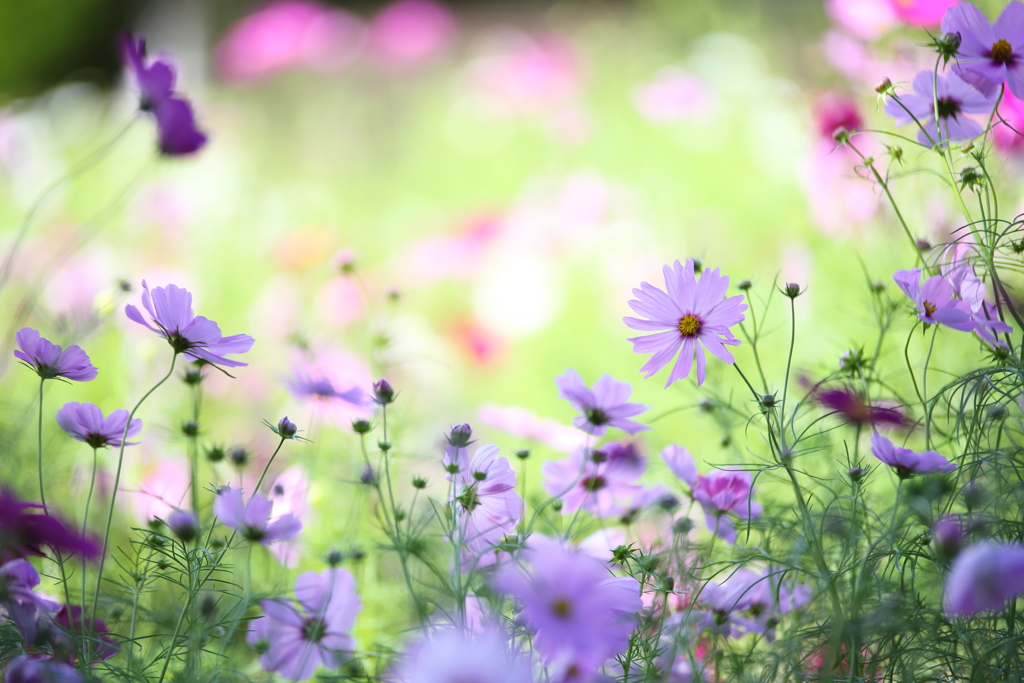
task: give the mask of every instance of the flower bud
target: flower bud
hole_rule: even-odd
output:
[[[329,566],[333,567],[337,567],[344,560],[344,556],[342,552],[337,550],[332,550],[327,554],[326,560]]]
[[[188,543],[195,539],[199,534],[199,523],[195,514],[189,511],[177,509],[172,512],[168,517],[166,521],[168,527],[183,543]]]
[[[186,370],[182,378],[183,382],[188,385],[193,386],[199,385],[205,378],[200,369],[201,368],[191,367]]]
[[[285,415],[277,424],[277,433],[283,438],[294,438],[298,430],[296,425],[287,418]]]
[[[776,398],[774,394],[765,394],[760,398],[760,403],[766,408],[770,408],[776,406]]]
[[[394,402],[395,398],[395,393],[392,387],[384,378],[373,384],[373,400],[378,404],[383,406]]]
[[[604,463],[607,459],[607,455],[603,452],[598,450],[594,450],[591,455],[591,460],[596,463]]]
[[[392,444],[385,440],[378,440],[378,449],[385,453],[392,449]]]
[[[850,132],[845,126],[838,126],[832,133],[832,139],[840,145],[845,145],[849,140],[850,136]]]
[[[205,453],[207,460],[213,463],[221,462],[225,457],[225,451],[222,445],[211,445],[206,449]]]
[[[861,481],[863,477],[864,472],[861,467],[853,467],[848,470],[848,475],[851,481],[855,483]]]
[[[412,480],[412,484],[415,489],[421,490],[425,488],[427,484],[427,480],[424,478],[419,476],[415,476]]]
[[[531,454],[531,450],[527,448],[523,448],[515,451],[515,457],[521,460],[525,460],[529,458]]]
[[[449,445],[458,448],[465,448],[471,443],[472,431],[469,423],[462,424],[453,426],[449,434],[446,438]]]
[[[371,465],[367,464],[362,471],[359,479],[360,483],[371,486],[377,486],[378,482],[378,478],[377,473]]]
[[[874,87],[875,92],[879,94],[886,94],[890,93],[893,87],[892,81],[887,77],[883,77]]]
[[[232,464],[239,468],[243,467],[249,462],[250,455],[246,447],[242,445],[237,445],[232,447],[228,453],[228,458],[231,460]]]
[[[552,504],[552,509],[556,512],[560,512],[564,505],[562,500],[555,500]]]
[[[348,559],[355,563],[357,563],[365,559],[366,555],[365,551],[359,548],[353,548],[348,554]]]
[[[693,521],[687,517],[683,517],[676,521],[673,526],[673,533],[680,535],[684,535],[690,532],[693,528]]]
[[[362,419],[356,419],[352,422],[351,426],[354,432],[358,434],[365,434],[372,430],[372,426],[369,421]]]
[[[782,291],[785,296],[789,298],[794,299],[801,295],[802,291],[797,283],[790,282],[786,284]]]
[[[187,421],[182,424],[181,428],[184,435],[190,438],[193,438],[197,436],[199,432],[199,426],[197,422],[193,421]]]
[[[748,291],[752,286],[752,282],[748,279],[744,279],[739,282],[737,286],[739,290],[744,291]]]

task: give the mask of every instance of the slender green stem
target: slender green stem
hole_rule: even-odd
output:
[[[93,448],[92,464],[90,482],[84,509],[81,531],[82,536],[85,536],[88,524],[91,501],[94,491],[97,470],[98,454],[98,448]],[[84,612],[86,599],[86,566],[83,562],[80,568],[81,576],[81,599]]]
[[[288,439],[283,437],[267,462],[262,472],[252,493],[253,496],[260,488],[276,456],[281,449],[284,442]]]
[[[41,378],[39,385],[39,400],[37,444],[37,452],[39,488],[41,502],[45,514],[49,516],[49,511],[46,501],[44,487],[43,462],[42,432],[43,414],[43,402],[45,378]]]

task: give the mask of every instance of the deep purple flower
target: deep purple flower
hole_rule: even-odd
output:
[[[535,633],[533,644],[543,662],[549,666],[570,659],[582,677],[587,677],[606,661],[624,651],[636,622],[635,616],[642,606],[639,583],[633,577],[617,577],[609,573],[608,565],[584,553],[569,550],[561,542],[536,535],[531,536],[521,558],[526,564],[508,565],[498,570],[492,582],[495,588],[514,597],[521,605],[520,617]]]
[[[31,512],[43,507],[39,504],[21,501],[8,489],[0,489],[0,563],[5,563],[17,558],[32,556],[43,557],[42,546],[48,546],[57,551],[67,554],[77,554],[86,559],[93,559],[99,555],[100,547],[95,541],[80,535],[69,529],[55,516]]]
[[[1024,98],[1024,4],[1015,0],[1007,5],[992,25],[982,12],[969,2],[962,2],[948,10],[941,24],[941,32],[959,35],[960,41],[954,71],[981,91],[991,96],[1005,80],[1014,96]]]
[[[132,304],[126,305],[125,312],[129,319],[146,327],[166,339],[176,353],[182,353],[194,359],[228,367],[246,366],[243,362],[227,359],[225,355],[245,353],[250,350],[255,340],[250,336],[242,334],[223,337],[217,323],[193,314],[191,293],[172,284],[166,287],[155,287],[151,293],[144,279],[142,302],[157,327],[148,324],[138,309]]]
[[[984,132],[980,124],[962,115],[966,113],[990,114],[996,100],[985,95],[953,73],[944,76],[935,74],[931,71],[922,71],[916,75],[912,84],[914,92],[889,99],[885,106],[886,113],[894,117],[897,127],[917,122],[923,127],[918,133],[918,140],[922,145],[931,146],[935,145],[944,146],[947,140],[960,141],[973,139]],[[934,119],[936,101],[942,131],[940,135]]]
[[[599,449],[579,448],[562,460],[545,462],[542,466],[543,486],[551,496],[560,498],[563,504],[562,514],[573,514],[581,508],[598,517],[618,515],[623,512],[630,501],[644,489],[636,482],[646,469],[646,459],[638,450],[634,443],[607,443]]]
[[[453,455],[459,471],[445,475],[447,479],[454,482],[451,492],[451,502],[458,504],[462,542],[472,551],[479,553],[501,542],[504,536],[513,531],[521,516],[523,504],[520,495],[515,491],[516,476],[507,459],[499,455],[499,447],[492,445],[485,445],[478,448],[470,461],[467,449],[447,445],[446,450],[446,465],[450,464]]]
[[[595,382],[593,390],[588,388],[579,374],[574,369],[569,369],[562,375],[555,378],[560,397],[568,401],[583,414],[575,418],[573,424],[584,432],[597,436],[603,436],[609,426],[631,434],[650,429],[641,423],[628,419],[647,410],[647,406],[627,402],[632,392],[630,383],[617,381],[609,375],[605,374]]]
[[[54,618],[54,623],[69,634],[78,636],[79,643],[84,635],[88,634],[88,641],[91,645],[93,658],[109,659],[121,651],[115,640],[108,635],[109,631],[105,621],[101,619],[88,617],[82,619],[83,607],[76,605],[68,606],[64,604]],[[69,652],[75,652],[74,646],[67,648]]]
[[[814,397],[826,408],[842,416],[847,422],[857,425],[868,425],[873,426],[886,424],[898,427],[906,426],[907,421],[902,412],[894,408],[872,404],[855,389],[849,385],[848,386],[825,389],[818,388],[813,393]]]
[[[100,448],[108,446],[120,447],[130,413],[124,409],[117,409],[104,419],[101,409],[90,403],[67,402],[56,414],[57,423],[74,439],[84,442],[93,448]],[[142,420],[135,418],[128,429],[127,438],[135,438],[142,430]],[[126,446],[137,445],[139,442],[125,442]]]
[[[29,366],[43,379],[65,378],[76,381],[90,381],[97,376],[98,371],[91,363],[90,359],[80,347],[73,345],[65,349],[41,337],[37,330],[26,327],[16,332],[16,339],[19,349],[14,351],[14,356]]]
[[[448,628],[431,631],[413,643],[396,667],[395,679],[401,683],[518,683],[533,683],[529,659],[511,645],[509,637],[498,626],[487,625],[477,634],[461,628]]]
[[[355,640],[350,634],[361,606],[354,579],[347,569],[331,568],[318,573],[308,572],[302,574],[295,580],[294,595],[299,607],[289,600],[281,599],[260,601],[265,615],[250,622],[252,628],[247,637],[247,642],[261,653],[260,662],[264,670],[277,672],[289,680],[300,681],[309,679],[321,665],[329,669],[337,669],[348,659],[355,648]]]
[[[927,451],[918,453],[906,448],[895,446],[891,440],[876,432],[871,437],[872,453],[882,462],[893,467],[900,478],[905,479],[916,474],[947,473],[955,470],[958,466],[934,451]]]
[[[976,325],[972,317],[971,307],[968,302],[953,298],[954,290],[950,281],[941,276],[934,276],[925,281],[924,286],[920,284],[921,269],[915,268],[910,270],[902,270],[895,273],[893,279],[904,293],[911,299],[918,311],[918,318],[929,324],[941,324],[962,331],[972,331]]]
[[[0,604],[8,617],[19,630],[25,643],[34,643],[38,631],[36,613],[40,611],[49,612],[57,610],[61,605],[34,593],[34,589],[40,582],[40,577],[36,569],[25,559],[19,557],[0,566]]]
[[[140,91],[140,110],[151,112],[156,117],[160,151],[165,154],[173,156],[191,154],[203,147],[208,137],[197,129],[191,106],[188,101],[174,94],[175,73],[172,66],[160,58],[147,65],[145,42],[142,38],[136,39],[130,34],[125,34],[121,42],[123,60],[133,75]]]
[[[632,292],[637,298],[629,301],[630,308],[645,319],[624,316],[623,321],[631,329],[658,332],[652,335],[630,338],[635,354],[654,354],[640,370],[649,378],[670,362],[681,349],[681,353],[666,382],[666,387],[689,375],[695,354],[697,363],[697,385],[703,384],[706,372],[706,357],[703,349],[730,365],[735,362],[732,353],[726,347],[740,344],[729,328],[742,322],[747,305],[742,302],[742,294],[722,300],[729,286],[729,277],[720,275],[719,269],[703,269],[699,282],[695,279],[693,259],[687,259],[684,267],[677,259],[673,265],[663,267],[666,292],[645,282]]]
[[[81,675],[70,666],[60,662],[49,660],[34,659],[28,655],[21,655],[10,661],[3,673],[6,683],[82,683],[83,679]]]
[[[218,494],[214,504],[214,512],[223,524],[234,529],[248,540],[266,545],[278,541],[288,541],[297,537],[302,528],[302,521],[295,515],[290,513],[282,515],[271,522],[272,503],[260,493],[254,493],[247,505],[240,489],[225,487]]]
[[[947,615],[971,617],[983,612],[1002,610],[1010,599],[1024,592],[1024,547],[1017,544],[1008,544],[991,541],[982,541],[967,548],[959,554],[950,569],[945,586],[945,611]]]

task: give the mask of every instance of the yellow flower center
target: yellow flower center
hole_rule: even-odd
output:
[[[701,328],[702,323],[698,318],[691,314],[687,314],[681,318],[678,323],[678,331],[684,336],[693,336],[697,335]]]
[[[560,617],[568,617],[571,612],[571,604],[566,599],[562,598],[557,600],[552,603],[552,610]]]
[[[923,307],[926,315],[930,316],[937,310],[937,306],[926,300],[923,303]]]
[[[1011,44],[1004,39],[1000,39],[994,43],[991,49],[990,58],[994,61],[1002,63],[1006,63],[1011,61],[1013,57],[1013,50]]]

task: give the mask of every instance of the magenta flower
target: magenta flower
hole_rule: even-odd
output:
[[[54,623],[67,633],[79,636],[75,639],[82,642],[88,634],[88,641],[92,650],[91,657],[96,658],[109,659],[121,651],[115,640],[109,636],[109,630],[104,620],[96,618],[87,617],[83,619],[83,608],[77,605],[68,606],[64,604],[54,618]],[[74,653],[75,647],[69,643],[68,651]]]
[[[85,559],[93,559],[99,555],[100,549],[96,542],[71,530],[53,515],[37,514],[29,511],[41,508],[39,504],[21,501],[9,489],[3,488],[0,492],[0,563],[6,563],[17,558],[32,556],[43,557],[42,546],[48,546],[55,550],[68,554],[78,554]]]
[[[130,412],[124,409],[116,409],[108,417],[104,418],[102,410],[90,403],[67,402],[56,414],[57,423],[74,439],[84,442],[94,449],[108,446],[121,447]],[[127,438],[135,438],[142,430],[142,421],[135,417],[127,431]],[[139,442],[125,442],[126,446],[137,445]]]
[[[842,416],[847,422],[857,425],[874,425],[886,424],[898,427],[907,425],[906,417],[898,409],[873,404],[863,397],[860,392],[850,386],[816,390],[812,394],[825,408]]]
[[[186,155],[196,152],[206,144],[208,137],[197,129],[193,113],[188,101],[174,94],[175,72],[166,61],[159,59],[147,65],[145,42],[142,38],[136,39],[130,34],[126,34],[121,41],[122,57],[140,89],[140,110],[152,113],[156,117],[160,151],[168,156]]]
[[[972,617],[984,612],[1002,610],[1010,599],[1024,592],[1024,547],[1017,544],[998,543],[993,541],[982,541],[967,548],[957,556],[950,569],[945,586],[945,613],[950,616]]]
[[[562,376],[556,377],[555,382],[559,390],[559,396],[568,401],[584,415],[574,418],[573,424],[584,432],[597,436],[603,436],[609,426],[631,434],[650,429],[641,423],[628,419],[647,410],[647,406],[626,402],[632,391],[630,383],[617,381],[609,375],[605,374],[595,382],[593,390],[588,388],[578,373],[572,369],[568,369]]]
[[[530,660],[511,645],[509,637],[499,627],[486,625],[476,633],[460,628],[445,628],[429,632],[412,644],[397,666],[393,677],[401,683],[452,683],[459,681],[466,683],[532,683]]]
[[[81,683],[84,679],[76,670],[67,664],[50,660],[36,659],[28,655],[20,655],[9,662],[4,672],[4,680],[8,683]]]
[[[998,86],[1006,82],[1011,92],[1018,97],[1024,97],[1024,4],[1015,0],[1005,7],[995,22],[991,24],[982,12],[969,2],[962,2],[948,10],[940,25],[943,32],[959,35],[960,39],[954,70],[962,78],[986,94],[993,95]]]
[[[618,515],[626,509],[630,500],[644,489],[635,482],[645,472],[646,458],[639,453],[634,443],[607,443],[599,449],[592,450],[583,448],[577,449],[568,457],[561,460],[545,462],[542,466],[543,485],[550,495],[563,500],[562,514],[572,514],[581,508],[598,517]]]
[[[16,332],[16,341],[19,348],[13,355],[33,370],[43,379],[64,378],[75,381],[90,381],[97,376],[98,371],[91,363],[90,359],[80,347],[73,345],[65,349],[41,337],[37,330],[26,327]]]
[[[255,341],[252,337],[242,334],[224,337],[216,323],[201,316],[194,316],[192,308],[192,295],[185,289],[172,285],[154,288],[151,293],[144,279],[142,302],[157,327],[148,324],[137,308],[131,304],[126,305],[125,312],[129,319],[144,326],[166,339],[176,353],[183,353],[193,359],[228,367],[246,366],[246,363],[226,358],[228,354],[233,355],[248,352]]]
[[[718,269],[704,269],[699,282],[695,280],[693,259],[687,259],[685,267],[677,261],[663,269],[666,292],[644,282],[632,292],[637,298],[629,301],[630,308],[645,319],[624,316],[623,321],[631,329],[658,332],[652,335],[630,338],[635,354],[654,354],[640,370],[649,378],[670,362],[681,349],[678,360],[669,375],[666,387],[689,375],[695,354],[697,362],[697,385],[703,384],[706,372],[705,350],[730,365],[735,362],[732,353],[726,347],[740,344],[729,328],[744,321],[742,294],[722,300],[729,286],[729,277],[720,275]]]
[[[271,522],[272,503],[260,493],[254,493],[249,502],[245,503],[241,489],[226,487],[219,492],[214,505],[214,512],[223,524],[236,530],[247,540],[261,543],[265,545],[278,541],[288,541],[297,537],[302,528],[302,524],[298,517],[291,513],[283,514]]]
[[[495,588],[514,597],[521,604],[520,619],[535,632],[534,645],[544,663],[550,665],[570,659],[585,678],[607,660],[625,651],[636,620],[635,614],[642,608],[639,583],[633,577],[614,577],[604,563],[586,554],[569,550],[558,541],[535,535],[531,536],[518,566],[509,565],[498,570],[492,582]]]
[[[958,141],[970,140],[982,134],[982,125],[962,115],[967,113],[980,114],[990,114],[996,100],[982,93],[953,73],[944,76],[935,74],[931,71],[922,71],[916,75],[912,83],[913,92],[897,98],[890,98],[885,107],[886,113],[895,118],[895,125],[900,126],[917,122],[922,127],[917,136],[920,143],[927,146],[944,146],[947,140]],[[938,129],[935,120],[936,100],[941,127],[941,135]]]
[[[446,474],[447,479],[454,482],[450,496],[451,502],[458,503],[462,540],[470,550],[479,553],[501,542],[506,534],[513,532],[521,516],[523,505],[520,495],[515,491],[516,475],[506,458],[499,456],[499,447],[492,445],[485,445],[478,448],[470,461],[467,449],[449,445],[446,449],[445,465],[458,464],[458,472]]]
[[[972,331],[976,324],[972,317],[969,303],[953,298],[954,291],[953,286],[945,277],[934,276],[925,281],[924,286],[920,285],[921,271],[917,268],[897,271],[893,278],[902,291],[911,299],[918,311],[918,318],[929,324],[940,324],[962,331]]]
[[[895,446],[891,440],[876,432],[871,435],[872,452],[879,460],[894,468],[899,479],[906,479],[916,474],[947,473],[955,470],[958,466],[934,451],[927,451],[918,453],[909,449]]]
[[[264,670],[280,673],[286,679],[300,681],[309,679],[321,665],[329,669],[337,669],[348,659],[355,648],[355,640],[350,634],[362,605],[352,575],[344,568],[330,568],[319,573],[306,571],[295,580],[294,593],[298,606],[289,600],[281,599],[260,601],[265,614],[251,622],[252,629],[247,636],[247,642],[261,654],[260,663]]]

